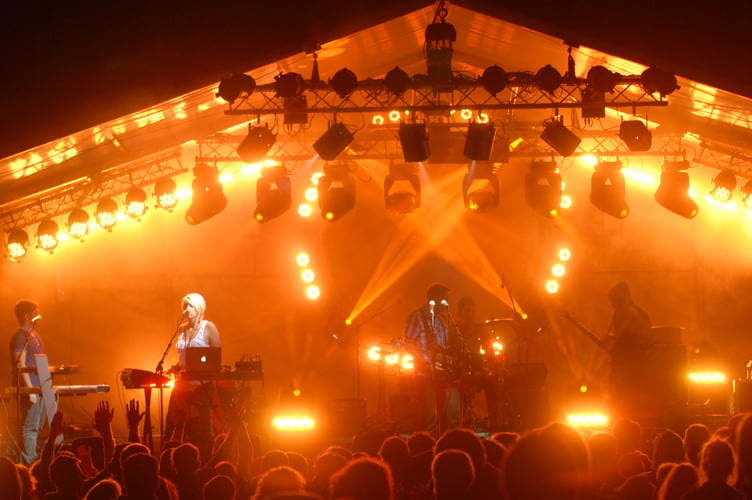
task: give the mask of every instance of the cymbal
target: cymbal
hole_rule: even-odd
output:
[[[514,319],[512,318],[492,318],[484,321],[482,324],[486,325],[507,324],[514,321]]]

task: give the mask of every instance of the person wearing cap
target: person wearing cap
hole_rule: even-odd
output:
[[[11,365],[14,369],[14,383],[21,387],[40,387],[40,382],[36,369],[35,354],[44,354],[44,345],[40,336],[36,329],[36,324],[41,319],[38,302],[30,299],[21,299],[15,305],[14,311],[18,322],[18,328],[9,341]],[[37,445],[37,440],[42,421],[42,401],[41,394],[19,395],[21,435],[20,463],[29,466],[38,458]]]
[[[412,351],[415,359],[415,374],[418,397],[424,400],[425,428],[434,435],[439,435],[445,431],[459,426],[461,401],[460,392],[461,362],[462,343],[456,328],[450,327],[451,319],[449,315],[448,288],[440,283],[434,283],[427,289],[426,302],[408,316],[404,337],[406,346]]]

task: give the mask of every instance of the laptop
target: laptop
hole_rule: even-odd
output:
[[[221,347],[191,347],[186,349],[185,354],[185,370],[191,372],[200,372],[204,373],[221,371]]]

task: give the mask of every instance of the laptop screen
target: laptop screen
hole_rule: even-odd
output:
[[[221,347],[191,347],[186,349],[185,355],[186,371],[199,372],[217,372],[221,371]]]

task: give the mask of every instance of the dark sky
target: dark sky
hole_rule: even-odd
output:
[[[340,0],[249,2],[150,2],[139,0],[127,2],[10,2],[2,8],[5,27],[1,35],[2,84],[0,91],[0,158],[125,114],[219,80],[222,75],[249,69],[410,11],[432,3],[424,0],[394,0],[347,2]],[[752,44],[748,22],[752,15],[748,2],[732,3],[714,12],[687,2],[661,2],[657,5],[586,1],[554,2],[542,10],[534,3],[467,0],[457,3],[649,65],[659,65],[683,75],[752,97],[752,72],[744,57]]]

